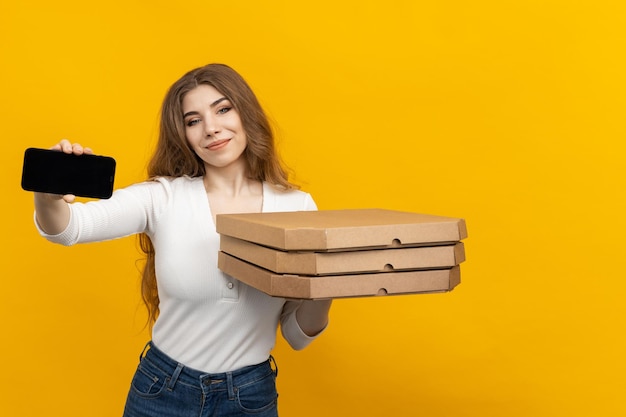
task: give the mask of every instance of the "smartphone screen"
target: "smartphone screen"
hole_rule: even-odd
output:
[[[67,154],[63,152],[46,149],[29,148],[25,150],[21,185],[24,190],[57,194],[72,194],[77,196],[106,199],[112,196],[116,163],[112,157],[82,154],[81,155]]]

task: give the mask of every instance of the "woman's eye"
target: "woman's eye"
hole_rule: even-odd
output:
[[[229,107],[222,107],[224,108],[220,108],[217,112],[219,114],[224,114],[231,110],[233,108]]]
[[[200,121],[200,119],[194,119],[187,121],[187,123],[186,123],[188,127],[194,126],[195,125],[199,123]]]

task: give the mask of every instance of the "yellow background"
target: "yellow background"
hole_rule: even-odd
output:
[[[334,304],[330,329],[304,352],[293,352],[280,340],[275,351],[279,366],[280,410],[283,416],[621,416],[626,414],[624,271],[625,195],[626,8],[623,1],[510,1],[322,0],[314,2],[270,1],[93,1],[8,1],[0,5],[2,173],[2,267],[0,283],[1,351],[0,408],[6,416],[119,416],[139,353],[149,336],[143,329],[145,315],[138,296],[137,246],[134,238],[68,248],[52,245],[37,236],[32,221],[32,196],[20,189],[22,155],[26,146],[48,147],[65,136],[118,159],[117,187],[141,180],[155,139],[158,109],[166,88],[187,70],[211,62],[226,62],[244,75],[277,125],[283,156],[322,209],[380,207],[466,218],[469,232],[461,285],[449,294],[339,300]]]

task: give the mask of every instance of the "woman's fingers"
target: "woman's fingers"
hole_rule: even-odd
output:
[[[70,203],[74,202],[75,198],[75,195],[71,194],[66,194],[65,196],[64,194],[62,198],[65,202]]]
[[[50,149],[64,152],[64,153],[80,155],[84,153],[93,154],[92,148],[85,148],[78,143],[72,143],[66,139],[62,139],[60,142],[52,146]]]
[[[72,143],[66,139],[62,139],[61,141],[54,145],[49,149],[59,151],[69,154],[81,155],[82,154],[93,154],[92,148],[84,147],[78,143]],[[59,199],[62,198],[65,202],[70,203],[74,202],[76,195],[68,194],[61,196],[53,196]]]

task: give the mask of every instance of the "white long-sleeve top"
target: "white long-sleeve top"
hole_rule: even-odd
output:
[[[151,239],[155,249],[155,263],[160,305],[160,314],[154,325],[152,339],[156,346],[172,358],[189,367],[209,373],[224,372],[259,363],[267,359],[276,342],[276,332],[280,321],[282,334],[293,348],[302,349],[314,339],[303,332],[296,321],[295,312],[301,302],[269,296],[226,275],[217,268],[219,241],[202,178],[181,177],[173,179],[161,178],[117,190],[110,199],[70,205],[70,221],[66,229],[58,235],[47,235],[37,226],[41,235],[54,242],[66,245],[112,239],[145,232]],[[298,191],[281,192],[263,183],[263,212],[315,210],[316,206],[309,193]]]

